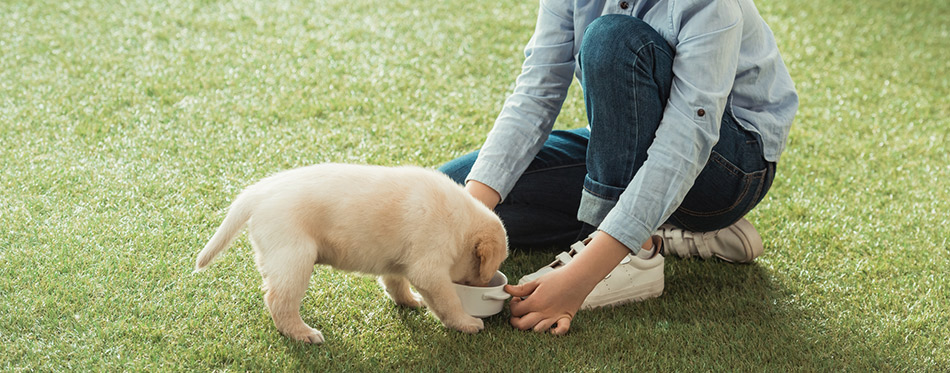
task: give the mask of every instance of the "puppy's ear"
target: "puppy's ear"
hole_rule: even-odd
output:
[[[503,231],[501,235],[483,231],[476,237],[474,251],[476,270],[480,279],[487,283],[493,276],[507,256],[507,239]]]

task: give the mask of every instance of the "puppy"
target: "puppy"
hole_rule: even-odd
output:
[[[264,301],[278,330],[292,339],[318,344],[324,341],[322,333],[306,324],[301,318],[299,309],[315,264],[326,264],[338,269],[379,275],[379,281],[391,299],[401,306],[420,307],[423,301],[446,327],[474,334],[483,329],[483,321],[465,313],[452,283],[486,286],[508,254],[506,231],[497,215],[440,172],[416,167],[390,167],[336,164],[320,164],[281,172],[260,181],[244,190],[233,202],[222,224],[198,256],[195,271],[203,269],[229,245],[246,224],[258,268],[263,277]],[[410,284],[421,294],[421,298],[410,289]]]

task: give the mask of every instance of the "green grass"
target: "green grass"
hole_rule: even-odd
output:
[[[277,334],[264,308],[247,238],[243,238],[207,272],[192,275],[193,258],[217,227],[230,200],[251,182],[279,170],[326,161],[434,166],[479,147],[521,67],[521,49],[533,30],[537,1],[232,1],[0,1],[0,306],[0,370],[434,370],[438,371],[797,370],[950,370],[950,242],[950,130],[950,2],[862,0],[851,2],[760,0],[757,5],[774,32],[801,95],[801,108],[770,196],[749,216],[764,236],[767,253],[753,265],[737,266],[715,261],[667,260],[665,294],[656,300],[579,314],[568,337],[519,332],[507,326],[507,311],[486,320],[487,329],[474,337],[446,330],[426,311],[401,309],[389,303],[372,278],[319,268],[304,303],[304,319],[324,332],[329,342],[318,347],[293,342]],[[514,249],[503,269],[513,279],[549,261],[552,253]],[[574,89],[557,124],[562,128],[585,125],[583,101]]]

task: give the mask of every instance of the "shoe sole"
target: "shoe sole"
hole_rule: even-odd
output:
[[[648,283],[644,286],[640,286],[627,291],[621,291],[613,293],[608,297],[604,297],[592,300],[589,296],[585,301],[581,308],[587,310],[606,307],[616,306],[628,303],[646,300],[658,297],[661,295],[664,289],[664,278]]]

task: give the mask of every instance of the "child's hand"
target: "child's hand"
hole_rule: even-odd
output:
[[[591,289],[583,290],[572,277],[572,273],[561,268],[523,285],[506,285],[505,291],[513,296],[510,305],[512,316],[510,323],[515,327],[522,330],[527,330],[531,329],[537,332],[550,332],[556,335],[562,335],[568,332],[572,319],[583,303]]]
[[[623,244],[607,234],[599,232],[591,241],[583,251],[579,253],[567,264],[531,282],[521,285],[506,285],[505,291],[513,296],[510,306],[512,317],[510,321],[513,326],[522,330],[532,329],[538,332],[550,331],[554,334],[563,335],[569,330],[571,321],[595,286],[630,252]]]

